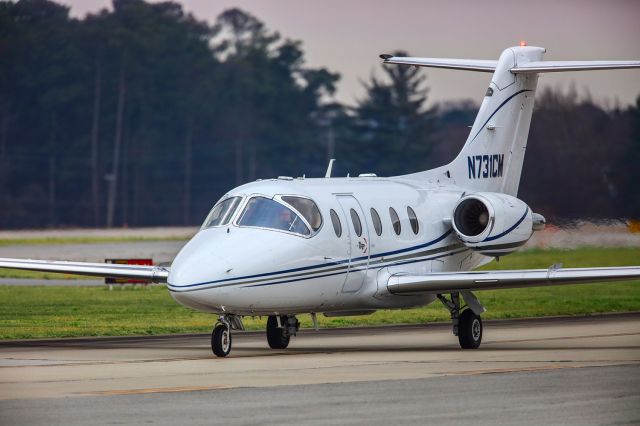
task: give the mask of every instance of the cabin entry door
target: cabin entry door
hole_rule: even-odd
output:
[[[356,198],[351,195],[337,195],[337,199],[342,211],[343,225],[343,237],[346,237],[347,251],[349,260],[347,276],[343,285],[342,292],[347,293],[357,292],[362,286],[366,277],[369,261],[369,232],[367,222],[362,208]]]

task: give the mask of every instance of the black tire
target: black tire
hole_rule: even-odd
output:
[[[290,340],[290,336],[285,334],[285,328],[278,328],[278,325],[276,316],[269,316],[268,318],[266,330],[267,340],[270,348],[275,349],[285,349],[288,345]],[[281,322],[286,326],[287,317],[285,316],[281,316]]]
[[[476,315],[471,309],[467,309],[462,312],[459,319],[458,335],[460,346],[464,349],[476,349],[481,345],[483,329],[482,321],[479,315]]]
[[[223,324],[217,324],[214,328],[212,334],[211,340],[211,344],[212,350],[215,355],[219,357],[226,357],[230,353],[232,344],[232,340],[231,331],[228,327]]]

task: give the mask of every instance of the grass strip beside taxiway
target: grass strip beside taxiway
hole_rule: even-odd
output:
[[[209,332],[216,317],[187,309],[175,303],[164,286],[130,287],[109,291],[107,287],[44,287],[0,286],[0,339],[10,339],[97,336],[151,335],[163,334]],[[593,314],[598,313],[640,311],[640,280],[613,284],[597,284],[487,291],[479,292],[478,296],[488,310],[482,318],[494,319]],[[562,261],[565,267],[628,266],[640,264],[640,248],[580,248],[571,250],[531,250],[515,253],[487,265],[482,269],[510,269],[545,268],[554,263]],[[327,318],[319,315],[320,327],[370,326],[374,325],[420,323],[449,320],[448,312],[438,302],[426,307],[408,310],[383,310],[367,316]],[[245,327],[250,330],[263,330],[267,318],[245,318]],[[302,327],[311,327],[309,315],[300,315]]]

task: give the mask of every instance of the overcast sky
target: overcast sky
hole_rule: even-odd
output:
[[[400,49],[405,50],[414,56],[489,59],[497,59],[503,49],[525,40],[530,44],[547,48],[546,60],[593,60],[640,59],[640,0],[557,0],[505,1],[491,0],[477,1],[375,0],[331,0],[315,1],[293,0],[182,0],[183,8],[202,20],[213,21],[221,11],[234,6],[246,10],[265,22],[269,29],[278,31],[285,37],[302,40],[308,66],[323,66],[342,75],[338,88],[337,100],[351,103],[363,93],[360,81],[380,67],[378,54]],[[640,70],[545,74],[541,78],[541,85],[567,88],[573,81],[580,93],[588,88],[597,101],[610,105],[617,101],[624,105],[633,102],[640,92]],[[489,81],[489,74],[431,69],[427,71],[431,102],[469,98],[479,102]],[[63,4],[69,5],[75,17],[110,6],[111,0],[62,0]]]

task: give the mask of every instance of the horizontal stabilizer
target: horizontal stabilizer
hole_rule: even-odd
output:
[[[384,63],[393,64],[410,65],[414,66],[440,68],[486,72],[494,72],[498,61],[492,60],[453,59],[435,58],[401,57],[384,54],[379,56],[384,60]]]
[[[640,279],[640,265],[630,267],[574,268],[561,269],[557,268],[526,270],[509,270],[435,273],[422,275],[394,275],[389,278],[387,286],[390,293],[395,294],[417,293],[421,292],[444,293],[456,291],[474,290],[487,290],[544,286],[618,281]]]
[[[537,61],[533,62],[526,62],[509,69],[509,71],[515,74],[542,73],[555,72],[621,69],[640,68],[640,61]],[[401,57],[384,54],[380,56],[385,63],[417,66],[424,67],[440,68],[486,72],[494,72],[498,61],[488,60],[456,59],[435,58]]]
[[[0,258],[0,268],[4,268],[44,272],[61,273],[90,276],[144,280],[158,283],[162,282],[166,282],[169,272],[168,268],[157,266],[133,265],[112,264],[77,262],[36,260],[18,259]]]
[[[538,61],[536,62],[528,62],[510,69],[511,72],[517,74],[554,72],[575,71],[598,70],[621,69],[640,68],[640,61]]]

